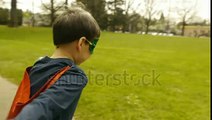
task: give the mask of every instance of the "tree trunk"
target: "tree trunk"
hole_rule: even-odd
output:
[[[17,27],[18,25],[17,12],[17,8],[16,7],[17,1],[16,0],[12,0],[11,3],[10,17],[10,19],[9,26],[12,27]]]
[[[50,17],[51,19],[50,26],[52,26],[54,21],[54,0],[51,0],[51,12]]]
[[[146,23],[146,27],[145,34],[148,34],[149,30],[150,23],[151,19],[148,19]]]
[[[184,36],[184,32],[186,23],[185,21],[185,17],[184,17],[182,22],[181,35],[182,36]]]
[[[182,25],[181,34],[181,36],[184,36],[185,24],[184,22]]]

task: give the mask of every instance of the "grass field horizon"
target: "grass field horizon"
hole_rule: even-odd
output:
[[[131,34],[116,33],[108,32],[102,32],[98,45],[90,59],[80,66],[89,77],[89,82],[82,94],[75,114],[76,120],[136,120],[210,120],[210,39],[208,38],[171,37]],[[29,27],[11,28],[4,26],[0,26],[0,67],[0,75],[7,78],[13,83],[18,84],[22,78],[25,67],[32,65],[39,57],[46,56],[50,56],[54,50],[52,43],[52,33],[50,28],[33,28]]]

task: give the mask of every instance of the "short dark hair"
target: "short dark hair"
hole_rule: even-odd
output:
[[[80,37],[85,37],[90,41],[91,41],[95,38],[99,37],[100,35],[100,29],[98,24],[95,19],[94,19],[90,13],[80,8],[70,8],[70,9],[59,16],[58,16],[53,25],[53,37],[54,45],[59,46],[57,45],[69,43],[74,41],[80,39]]]

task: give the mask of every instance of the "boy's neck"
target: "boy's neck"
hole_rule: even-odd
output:
[[[71,54],[68,53],[64,50],[60,48],[56,48],[56,49],[50,58],[67,58],[72,60],[73,62],[74,60]]]

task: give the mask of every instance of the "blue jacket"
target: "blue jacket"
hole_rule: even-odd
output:
[[[30,74],[31,90],[31,94],[30,96],[34,95],[45,83],[46,81],[58,71],[62,68],[68,65],[71,66],[71,69],[65,72],[59,80],[53,85],[48,89],[42,93],[35,99],[30,103],[24,107],[20,113],[15,119],[16,120],[71,120],[73,116],[83,88],[86,86],[87,82],[87,78],[84,72],[79,68],[69,59],[65,58],[61,58],[53,59],[46,56],[35,63],[29,74]]]

